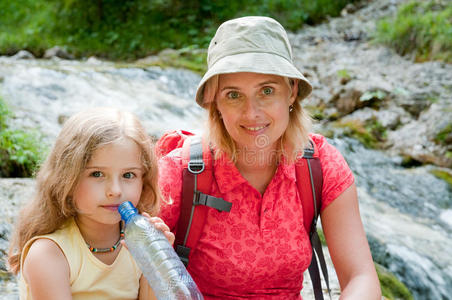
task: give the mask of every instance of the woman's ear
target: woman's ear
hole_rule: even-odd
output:
[[[297,99],[298,95],[299,80],[297,79],[289,79],[290,86],[291,90],[291,94],[289,99],[290,105],[293,104],[296,99]]]

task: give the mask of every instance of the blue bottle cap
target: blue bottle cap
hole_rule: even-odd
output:
[[[129,218],[138,213],[138,211],[130,201],[125,201],[127,202],[124,202],[118,206],[118,211],[120,214],[122,219],[127,223],[129,219]]]

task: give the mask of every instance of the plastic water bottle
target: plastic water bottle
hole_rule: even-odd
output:
[[[152,289],[158,300],[168,300],[203,299],[202,295],[188,272],[164,234],[153,226],[146,218],[139,214],[137,210],[130,201],[121,204],[118,208],[121,217],[125,222],[125,243]]]

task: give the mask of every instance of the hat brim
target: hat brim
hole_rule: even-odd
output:
[[[205,83],[211,78],[216,75],[231,73],[247,72],[267,74],[277,75],[285,77],[299,79],[299,87],[297,100],[300,101],[308,96],[312,92],[312,87],[308,80],[303,75],[293,64],[284,58],[273,53],[248,52],[226,56],[218,60],[210,67],[201,80],[197,88],[196,99],[197,103],[202,107],[206,107],[207,103],[204,103],[204,91]]]

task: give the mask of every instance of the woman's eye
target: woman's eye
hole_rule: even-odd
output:
[[[97,177],[102,177],[103,173],[102,175],[102,172],[98,171],[95,171],[91,173],[91,176],[94,177],[99,178]]]
[[[262,91],[264,95],[269,95],[273,94],[274,89],[270,87],[264,87]]]
[[[232,91],[227,93],[227,97],[230,99],[235,99],[239,98],[240,94],[239,93],[235,91]]]
[[[134,173],[130,172],[128,172],[124,174],[123,177],[127,179],[131,179],[135,177],[136,177]]]

